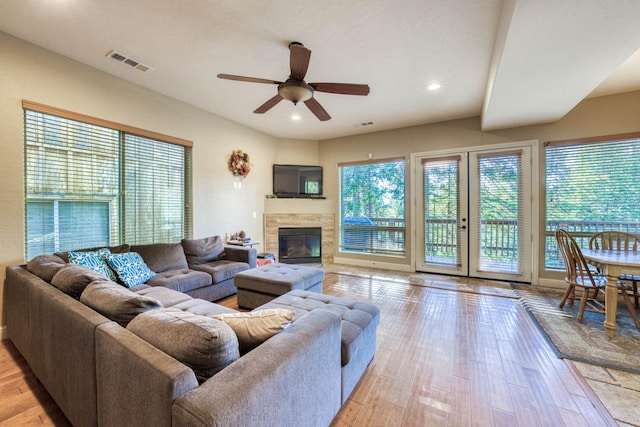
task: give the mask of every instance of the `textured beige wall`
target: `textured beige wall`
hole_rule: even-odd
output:
[[[318,143],[314,141],[279,140],[101,72],[17,39],[0,32],[0,149],[2,154],[0,162],[0,325],[4,325],[2,298],[2,289],[7,265],[23,263],[24,220],[23,169],[23,114],[21,103],[24,99],[193,141],[193,172],[194,236],[221,235],[245,229],[250,236],[261,236],[265,195],[272,192],[271,164],[285,162],[318,164]],[[254,167],[240,189],[234,189],[234,179],[225,167],[227,159],[233,148],[240,148],[250,153]]]

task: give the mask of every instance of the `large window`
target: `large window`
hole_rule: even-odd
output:
[[[545,149],[546,171],[546,205],[545,268],[562,268],[554,233],[559,228],[567,229],[573,235],[582,247],[588,247],[589,237],[596,232],[606,230],[617,230],[640,234],[640,134],[636,135],[617,136],[578,141],[561,141],[548,143]]]
[[[192,234],[191,192],[191,142],[168,137],[172,141],[163,141],[159,135],[24,101],[25,139],[25,195],[26,235],[25,254],[27,260],[39,254],[87,247],[116,245],[121,243],[140,244],[155,242],[175,242]]]
[[[403,256],[405,252],[405,159],[401,158],[339,165],[340,183],[340,252],[346,252]]]

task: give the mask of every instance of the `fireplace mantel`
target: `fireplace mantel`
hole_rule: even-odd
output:
[[[335,225],[333,213],[265,213],[264,218],[265,252],[278,254],[278,229],[288,227],[322,227],[322,233],[321,242],[322,246],[322,263],[331,263],[333,260],[334,246],[334,234]]]

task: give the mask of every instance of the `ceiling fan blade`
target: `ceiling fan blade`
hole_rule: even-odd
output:
[[[365,96],[369,94],[370,90],[369,86],[366,84],[333,83],[332,83],[309,83],[310,87],[311,85],[315,91],[339,94],[352,95],[358,95]]]
[[[263,104],[254,111],[254,113],[258,114],[262,114],[266,112],[272,108],[280,102],[283,98],[279,95],[276,95],[270,99]]]
[[[303,81],[308,69],[310,59],[311,51],[302,45],[301,44],[291,43],[290,46],[290,62],[291,78],[301,80]]]
[[[331,119],[331,117],[315,98],[312,97],[304,102],[314,115],[321,121],[326,121]]]
[[[258,78],[249,77],[233,75],[225,74],[218,74],[217,77],[223,79],[234,80],[238,81],[258,83],[275,84],[279,84],[283,82],[273,80]]]

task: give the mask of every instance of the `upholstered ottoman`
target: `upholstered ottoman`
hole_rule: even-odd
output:
[[[322,282],[324,278],[324,271],[319,268],[294,264],[274,263],[265,266],[238,273],[234,276],[234,283],[237,288],[237,302],[240,308],[252,309],[268,302],[277,297],[295,289],[322,293]]]
[[[342,335],[341,340],[342,386],[342,404],[348,398],[374,356],[376,347],[376,335],[377,327],[380,321],[380,311],[375,305],[303,290],[293,290],[255,309],[281,308],[294,311],[296,315],[294,320],[313,310],[325,310],[338,314],[341,318]]]

